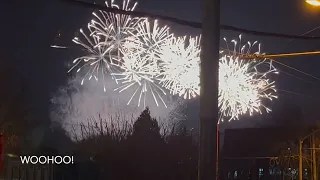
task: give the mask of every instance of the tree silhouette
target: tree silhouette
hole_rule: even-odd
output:
[[[146,108],[136,120],[133,126],[133,130],[132,134],[128,139],[129,146],[126,148],[131,151],[127,153],[129,161],[128,165],[128,169],[131,173],[131,178],[136,179],[163,179],[163,172],[161,172],[163,168],[166,164],[163,160],[163,156],[166,145],[160,133],[160,129],[158,123],[156,119],[151,117],[149,108]]]
[[[82,173],[80,177],[90,176],[88,174],[95,174],[100,177],[95,179],[108,179],[112,180],[123,179],[138,179],[142,180],[147,179],[157,180],[170,179],[181,180],[197,178],[197,144],[193,141],[192,134],[186,128],[182,128],[180,132],[173,129],[171,134],[167,134],[165,139],[160,133],[160,128],[156,119],[151,117],[150,111],[147,107],[137,119],[124,138],[121,136],[114,136],[109,133],[95,133],[85,139],[76,142],[77,149],[75,152],[76,159],[82,161],[78,163],[78,171]],[[87,169],[91,167],[88,172],[80,169]],[[93,169],[97,170],[95,173]]]
[[[160,133],[160,128],[156,119],[151,117],[149,108],[147,107],[141,114],[136,121],[133,126],[133,132],[132,137],[136,138],[134,139],[139,139],[139,141],[151,141],[158,140],[162,139]]]

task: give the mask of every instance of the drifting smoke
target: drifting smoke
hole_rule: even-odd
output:
[[[56,92],[51,100],[52,106],[51,119],[55,122],[59,122],[62,126],[69,134],[72,138],[74,136],[80,137],[80,134],[83,133],[81,128],[95,126],[103,127],[105,132],[106,131],[111,129],[118,132],[125,131],[131,126],[144,109],[143,105],[139,107],[134,103],[127,105],[128,100],[127,97],[133,92],[122,92],[121,94],[115,91],[116,83],[110,78],[105,79],[106,82],[95,82],[92,80],[82,85],[78,84],[81,75],[70,79],[67,86],[61,88]],[[168,107],[158,106],[155,105],[152,98],[146,98],[146,103],[151,112],[151,116],[157,118],[159,124],[162,129],[162,132],[169,130],[175,125],[185,119],[185,115],[183,114],[184,104],[182,100],[176,97],[168,96],[166,100]],[[108,85],[105,92],[102,89],[104,83]],[[100,126],[99,118],[103,120],[103,126]]]

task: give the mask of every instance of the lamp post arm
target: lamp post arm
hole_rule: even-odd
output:
[[[319,129],[312,131],[312,132],[303,138],[299,139],[302,141],[303,141],[310,136],[315,133],[319,131],[320,131],[320,129]]]

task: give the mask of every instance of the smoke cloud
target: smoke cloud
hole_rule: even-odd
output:
[[[79,134],[81,130],[81,126],[93,126],[99,119],[103,119],[104,127],[112,128],[121,131],[128,126],[131,126],[140,114],[145,108],[142,104],[138,108],[138,96],[135,96],[131,103],[128,106],[127,104],[135,89],[129,89],[120,93],[113,90],[119,86],[110,78],[105,79],[106,90],[104,93],[103,81],[90,80],[84,81],[83,86],[81,83],[82,77],[79,75],[69,79],[67,85],[60,88],[53,96],[51,100],[52,105],[51,116],[52,121],[60,123],[65,130],[72,136],[72,134]],[[186,119],[186,117],[183,113],[185,108],[185,104],[183,100],[177,97],[167,95],[162,97],[166,104],[167,108],[158,101],[159,106],[157,106],[151,94],[149,92],[146,99],[146,106],[148,106],[151,112],[151,115],[157,119],[162,130],[168,130],[172,128],[172,126]]]

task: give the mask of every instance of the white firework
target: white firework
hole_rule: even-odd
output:
[[[268,113],[271,110],[265,106],[263,100],[267,99],[271,100],[277,97],[274,95],[275,91],[274,82],[269,80],[268,74],[277,73],[271,61],[265,59],[261,60],[256,59],[250,60],[244,60],[242,56],[248,55],[257,42],[252,44],[248,42],[243,46],[237,44],[237,41],[233,40],[234,45],[233,50],[228,50],[227,53],[221,52],[221,57],[219,60],[219,104],[221,119],[220,117],[221,122],[225,119],[234,120],[239,118],[239,116],[246,114],[252,115],[256,112],[261,113],[264,108]],[[186,37],[182,38],[173,38],[168,45],[163,47],[161,56],[160,56],[163,62],[160,63],[160,72],[158,76],[161,85],[167,89],[170,90],[171,94],[177,94],[187,99],[193,98],[200,95],[200,80],[199,76],[200,72],[200,55],[199,38],[190,38],[188,43],[186,45]],[[257,55],[261,54],[259,44],[257,52],[253,52]],[[264,65],[268,65],[266,70],[263,65]]]
[[[155,83],[155,77],[159,70],[158,70],[156,62],[149,61],[146,56],[142,56],[138,54],[132,53],[124,53],[123,62],[120,67],[123,71],[120,73],[113,73],[112,75],[116,77],[115,80],[122,85],[114,90],[121,92],[131,88],[135,89],[133,93],[128,102],[128,106],[136,95],[138,96],[138,107],[143,103],[143,107],[146,107],[146,103],[147,93],[149,92],[152,96],[157,106],[159,106],[159,101],[161,101],[164,106],[167,107],[166,103],[162,97],[166,95],[165,91],[161,87]]]
[[[160,27],[156,19],[152,24],[148,19],[132,18],[128,15],[119,15],[100,11],[101,17],[95,14],[96,20],[92,20],[88,27],[91,35],[87,36],[81,31],[89,45],[85,44],[77,38],[73,41],[83,46],[87,51],[89,55],[78,58],[74,61],[75,65],[71,70],[83,62],[83,65],[77,71],[86,66],[90,65],[90,69],[84,77],[90,79],[92,77],[99,78],[93,72],[102,72],[104,79],[104,73],[106,72],[111,74],[120,86],[114,90],[121,92],[132,88],[134,91],[128,102],[129,105],[135,96],[138,96],[138,106],[142,105],[146,107],[146,101],[147,93],[151,94],[158,107],[160,101],[166,106],[165,102],[163,98],[166,94],[162,87],[170,91],[170,94],[181,96],[186,99],[190,99],[200,95],[200,37],[191,38],[181,37],[175,37],[170,33],[168,26]],[[240,45],[233,39],[234,47],[230,50],[227,43],[227,52],[221,52],[219,75],[219,105],[221,117],[221,122],[225,119],[234,120],[245,114],[253,115],[255,112],[262,113],[262,110],[271,111],[264,104],[264,99],[276,99],[274,82],[269,80],[268,74],[277,73],[271,61],[258,59],[246,60],[243,57],[250,54],[257,41],[252,44],[248,42],[242,47],[240,35]],[[129,1],[124,1],[122,9],[129,11],[133,10],[136,5],[129,9]],[[120,9],[112,0],[110,6],[107,2],[106,6]],[[259,55],[260,53],[260,43],[257,51],[252,54]],[[268,69],[264,70],[262,65],[268,65]]]
[[[168,41],[167,45],[162,48],[161,52],[160,57],[162,61],[160,64],[160,73],[158,76],[161,85],[170,91],[170,93],[174,95],[177,94],[187,99],[193,98],[200,94],[199,77],[200,69],[200,48],[199,44],[200,40],[198,37],[186,39],[186,37],[180,37],[178,38],[173,38],[169,41]],[[185,43],[188,42],[188,45]]]
[[[229,121],[239,119],[239,116],[246,114],[252,115],[256,112],[261,114],[264,109],[267,113],[271,111],[267,106],[263,104],[265,99],[270,100],[278,97],[275,94],[276,91],[275,86],[275,82],[270,80],[268,76],[273,73],[277,74],[278,72],[272,64],[273,62],[266,59],[259,60],[255,59],[250,60],[242,58],[246,55],[248,55],[257,42],[252,43],[248,42],[243,46],[241,46],[241,34],[239,37],[240,41],[240,45],[237,45],[237,41],[233,40],[234,46],[232,51],[229,50],[225,53],[221,52],[222,57],[220,58],[219,67],[219,106],[221,115],[220,122],[227,118]],[[260,43],[258,46],[258,51],[253,53],[257,55],[262,54],[260,51]],[[266,70],[257,70],[260,68]]]
[[[87,42],[86,44],[77,37],[73,38],[73,42],[82,46],[86,52],[86,54],[87,55],[76,58],[73,62],[74,65],[68,70],[68,73],[72,71],[73,69],[77,68],[77,72],[79,72],[83,69],[86,69],[85,75],[83,77],[81,81],[82,85],[87,77],[89,81],[93,77],[98,81],[99,76],[100,77],[101,75],[104,82],[105,74],[108,73],[113,72],[114,68],[111,61],[104,55],[109,52],[109,47],[100,45],[101,40],[102,41],[100,37],[92,33],[93,32],[89,25],[88,24],[89,33],[90,31],[90,36],[88,36],[84,33],[82,29],[80,29],[80,33],[84,36]],[[104,92],[105,90],[105,85],[104,87]]]
[[[131,36],[127,38],[122,47],[120,51],[122,55],[121,62],[119,67],[122,71],[119,73],[112,73],[113,76],[116,76],[116,83],[121,82],[121,86],[114,90],[121,92],[133,87],[134,91],[128,102],[129,105],[135,96],[138,95],[138,105],[139,107],[142,103],[145,108],[146,104],[146,100],[148,92],[152,97],[156,105],[159,106],[160,101],[165,107],[167,107],[166,103],[162,97],[166,95],[165,91],[158,85],[156,77],[159,73],[159,69],[158,67],[160,59],[160,50],[162,46],[167,45],[167,41],[174,36],[169,33],[169,28],[165,26],[166,27],[159,27],[156,19],[151,27],[150,22],[146,18],[145,20],[138,23],[136,31],[130,31]]]
[[[133,18],[128,15],[121,15],[108,12],[100,11],[100,16],[95,13],[92,14],[96,17],[88,24],[88,27],[90,34],[88,35],[85,34],[81,28],[80,31],[83,36],[87,42],[83,42],[77,37],[73,40],[75,43],[81,45],[86,51],[87,55],[77,58],[73,61],[74,65],[68,72],[81,64],[84,64],[76,71],[79,72],[82,68],[90,66],[81,83],[83,85],[84,79],[88,77],[89,81],[93,76],[97,81],[100,75],[104,82],[105,75],[116,71],[115,65],[119,65],[121,60],[121,48],[124,47],[123,43],[125,43],[130,35],[129,31],[135,31],[137,25],[141,18]],[[106,6],[108,7],[120,9],[128,11],[133,11],[138,3],[136,3],[130,8],[130,1],[124,0],[121,8],[113,2],[115,1],[113,0],[110,3],[106,2]],[[106,89],[104,83],[104,92]]]
[[[102,42],[102,44],[112,47],[111,50],[110,56],[113,55],[120,59],[121,54],[120,51],[129,36],[137,31],[137,26],[144,18],[131,17],[130,15],[118,14],[103,11],[99,11],[100,16],[95,13],[92,14],[96,17],[96,20],[92,20],[91,23],[92,27],[96,30],[93,31],[98,35],[107,38],[107,42]],[[123,10],[128,11],[133,11],[137,4],[137,2],[130,6],[130,0],[124,0],[121,7],[113,2],[115,1],[112,0],[111,3],[105,2],[106,6],[109,7]]]
[[[147,58],[151,61],[159,61],[160,59],[161,50],[163,46],[167,45],[167,41],[169,41],[173,36],[174,35],[169,32],[169,27],[166,26],[160,27],[158,23],[158,20],[153,20],[155,21],[151,22],[147,19],[143,19],[145,20],[138,22],[136,32],[130,32],[131,36],[128,41],[129,42],[131,47],[134,47],[135,51],[135,53],[140,54],[141,54]]]

